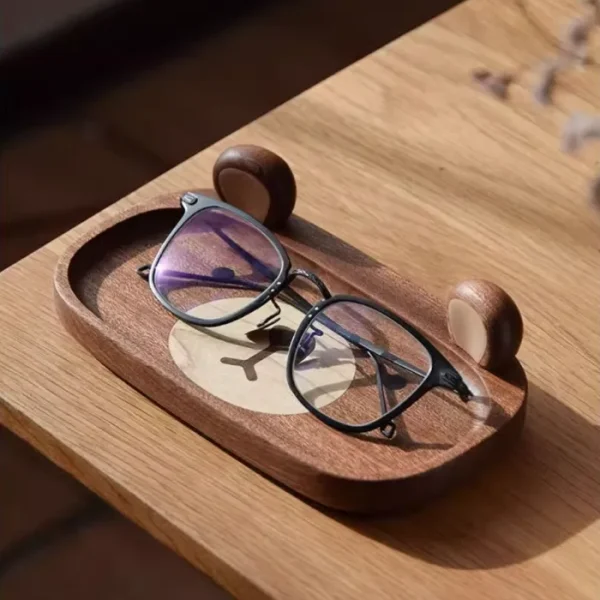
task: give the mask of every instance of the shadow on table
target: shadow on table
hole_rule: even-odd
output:
[[[336,519],[364,534],[402,552],[414,555],[430,563],[461,569],[496,568],[524,561],[552,549],[596,521],[600,515],[600,428],[593,424],[535,385],[530,385],[528,413],[522,439],[503,463],[492,466],[475,481],[449,495],[434,501],[418,512],[402,517],[382,517],[363,519],[337,515]]]
[[[382,267],[380,263],[360,250],[337,237],[313,223],[295,215],[293,215],[282,229],[275,233],[281,233],[308,246],[313,247],[337,260],[351,265],[368,267],[372,268]]]

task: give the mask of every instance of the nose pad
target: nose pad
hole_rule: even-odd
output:
[[[295,360],[296,364],[302,363],[313,351],[316,345],[314,338],[312,338],[300,342],[296,351]]]
[[[313,327],[308,335],[305,334],[300,341],[295,356],[295,360],[296,364],[299,364],[307,358],[314,350],[316,346],[316,337],[322,336],[323,332]]]

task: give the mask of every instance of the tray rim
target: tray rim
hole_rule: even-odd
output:
[[[80,344],[113,373],[169,414],[175,414],[161,402],[132,382],[105,360],[96,348],[92,348],[85,342],[89,332],[101,332],[105,326],[103,319],[84,304],[70,284],[70,272],[73,261],[89,242],[116,226],[132,218],[158,210],[172,211],[177,209],[176,199],[181,193],[173,192],[153,197],[151,201],[126,208],[108,216],[105,220],[85,232],[72,242],[58,259],[54,273],[55,304],[62,324]],[[331,483],[336,482],[344,487],[348,485],[368,485],[381,487],[414,481],[433,476],[439,471],[456,469],[457,463],[473,462],[474,454],[485,456],[493,446],[501,445],[501,441],[512,434],[518,435],[524,424],[528,394],[526,374],[516,357],[510,368],[514,382],[509,382],[495,374],[481,369],[474,369],[486,373],[482,379],[487,386],[487,378],[497,379],[517,389],[521,397],[518,408],[502,425],[441,462],[423,470],[408,473],[402,476],[383,478],[346,477],[335,473],[324,473],[303,462],[302,468],[315,478],[315,484],[323,492],[307,496],[326,506],[353,511],[353,507],[335,506],[324,500]],[[110,346],[143,370],[152,370],[171,385],[176,384],[168,371],[150,357],[140,356],[133,341],[113,327],[109,336],[105,336]],[[188,427],[201,435],[245,464],[249,465],[268,477],[287,487],[296,488],[261,466],[222,444],[211,435],[176,415]],[[427,295],[432,302],[440,301],[382,263],[371,259],[379,266]],[[450,345],[434,333],[426,332],[436,344],[459,355],[464,355],[463,351]],[[357,289],[362,289],[355,282],[347,281],[343,274],[336,273],[336,277]],[[293,246],[283,242],[285,248],[294,250]],[[453,450],[462,446],[462,441],[454,446]],[[88,330],[81,335],[82,327]],[[287,457],[296,460],[291,454]]]

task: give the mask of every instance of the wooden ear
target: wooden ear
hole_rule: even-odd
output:
[[[521,315],[515,303],[505,291],[495,284],[480,280],[463,281],[451,290],[448,297],[448,312],[447,321],[450,334],[454,342],[467,353],[480,365],[490,371],[499,371],[515,357],[521,343],[523,334],[523,323]]]
[[[264,148],[251,145],[238,145],[225,150],[218,158],[213,169],[213,180],[215,188],[222,200],[246,212],[271,229],[281,228],[293,212],[296,196],[296,185],[292,171],[286,161],[276,154]]]

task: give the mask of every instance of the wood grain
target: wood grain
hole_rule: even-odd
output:
[[[324,243],[315,244],[317,227],[293,216],[279,236],[295,267],[313,270],[336,293],[367,297],[380,302],[420,328],[461,373],[475,397],[467,406],[458,396],[440,388],[428,393],[396,422],[400,432],[393,441],[386,441],[378,431],[350,437],[322,424],[310,414],[274,414],[242,408],[193,383],[172,359],[168,341],[176,319],[158,303],[147,285],[135,272],[139,266],[149,263],[180,217],[179,194],[171,194],[109,219],[102,231],[89,231],[60,258],[55,274],[57,309],[67,329],[106,366],[164,408],[236,456],[304,496],[331,508],[364,513],[415,508],[483,466],[495,454],[504,454],[521,431],[525,413],[526,381],[521,367],[513,357],[499,378],[481,368],[451,343],[445,324],[445,304],[426,295],[415,285],[323,231],[318,234]],[[330,416],[359,423],[375,420],[380,414],[374,386],[361,387],[352,373],[352,387],[341,400],[321,409]],[[363,337],[381,335],[393,352],[426,369],[412,344],[403,344],[396,330],[389,331],[389,323],[379,322],[368,328],[358,319],[350,324],[334,315],[334,320]],[[196,287],[193,296],[194,307],[223,298],[223,290],[213,287]],[[313,303],[318,299],[309,284],[297,290]],[[279,375],[279,387],[286,387],[284,363],[275,365]],[[229,378],[240,387],[244,382],[241,372],[230,370]],[[251,330],[263,317],[250,315],[245,330]],[[248,291],[229,291],[225,297],[244,298]],[[203,334],[226,336],[221,327]]]
[[[585,201],[587,181],[595,173],[595,148],[573,157],[560,153],[558,135],[571,110],[597,111],[599,103],[594,69],[566,72],[556,88],[553,105],[544,109],[531,102],[529,71],[512,86],[506,104],[479,92],[470,81],[471,68],[505,70],[532,65],[553,51],[545,32],[553,34],[580,8],[576,1],[527,1],[527,17],[518,3],[472,0],[402,38],[186,162],[1,275],[0,420],[241,598],[363,598],[376,592],[383,598],[449,599],[454,598],[595,600],[600,582],[597,566],[600,555],[600,430],[598,426],[599,320],[600,223]],[[356,519],[323,512],[299,500],[207,442],[113,376],[63,331],[51,305],[52,273],[58,257],[75,238],[92,227],[99,227],[116,213],[159,194],[210,184],[213,162],[226,147],[243,142],[264,145],[287,158],[298,182],[297,214],[333,233],[439,296],[458,281],[475,277],[498,282],[515,300],[524,315],[526,336],[518,355],[530,379],[529,409],[523,442],[513,456],[455,494],[407,518]]]

